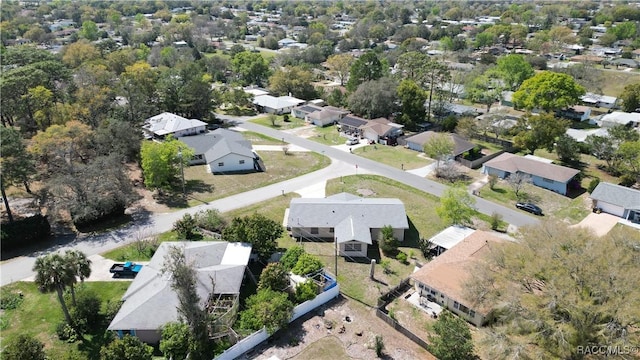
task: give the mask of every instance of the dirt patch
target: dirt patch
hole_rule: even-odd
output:
[[[144,211],[152,213],[159,213],[170,212],[170,208],[167,206],[159,203],[154,199],[152,191],[150,191],[144,187],[142,172],[138,166],[134,164],[128,164],[127,167],[128,176],[134,185],[136,191],[141,198],[135,202],[129,207],[130,211]]]
[[[338,340],[331,343],[341,344],[349,359],[372,359],[377,358],[374,347],[375,335],[382,336],[384,347],[383,353],[389,358],[402,360],[425,359],[435,359],[429,353],[395,330],[375,315],[376,310],[349,299],[341,297],[295,321],[285,331],[276,333],[273,337],[247,357],[248,359],[265,360],[273,356],[283,359],[300,359],[307,358],[303,354],[306,348],[311,348],[315,342],[331,337]],[[326,359],[335,359],[328,353]],[[324,359],[325,357],[314,357],[314,359]]]
[[[371,196],[375,195],[375,192],[369,189],[357,189],[357,191],[356,192],[362,196],[368,197],[366,196]]]

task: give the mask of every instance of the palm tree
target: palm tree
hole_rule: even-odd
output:
[[[38,286],[41,292],[46,293],[56,291],[60,303],[65,317],[68,323],[73,326],[71,317],[67,306],[64,300],[63,292],[65,288],[75,281],[75,275],[70,267],[64,257],[57,253],[53,253],[37,258],[33,268],[36,273],[35,282]]]
[[[81,282],[84,282],[84,279],[89,277],[91,273],[91,260],[88,259],[85,254],[79,251],[75,250],[68,250],[65,254],[64,259],[74,276],[74,280],[69,284],[71,292],[72,300],[74,306],[76,305],[76,301],[75,290],[74,284],[76,283],[76,277],[79,277]]]

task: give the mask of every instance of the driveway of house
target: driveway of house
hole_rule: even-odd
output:
[[[620,219],[619,217],[610,214],[604,213],[596,214],[598,213],[591,213],[586,217],[579,223],[570,227],[581,227],[591,229],[597,236],[601,237],[605,235],[617,224]]]

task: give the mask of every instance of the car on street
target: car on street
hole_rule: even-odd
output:
[[[518,202],[516,205],[517,208],[531,213],[540,216],[544,215],[543,214],[542,209],[536,205],[531,203]]]

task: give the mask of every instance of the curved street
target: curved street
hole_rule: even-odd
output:
[[[201,210],[213,208],[225,212],[243,207],[279,196],[283,193],[294,192],[336,177],[366,173],[378,174],[437,196],[441,196],[446,186],[414,174],[309,140],[280,131],[246,121],[252,117],[219,116],[219,118],[232,122],[245,129],[266,135],[322,154],[332,159],[331,165],[323,169],[295,178],[186,209],[170,213],[154,214],[148,217],[136,217],[131,224],[107,233],[68,240],[61,238],[59,244],[42,251],[37,251],[24,256],[20,256],[4,261],[0,265],[0,287],[35,275],[31,270],[37,257],[47,252],[74,249],[84,252],[88,256],[98,254],[129,243],[141,238],[165,232],[171,229],[174,222],[186,213],[195,213]],[[539,220],[529,215],[485,200],[481,198],[475,198],[478,211],[489,215],[495,212],[502,215],[504,221],[516,226],[535,224]]]

